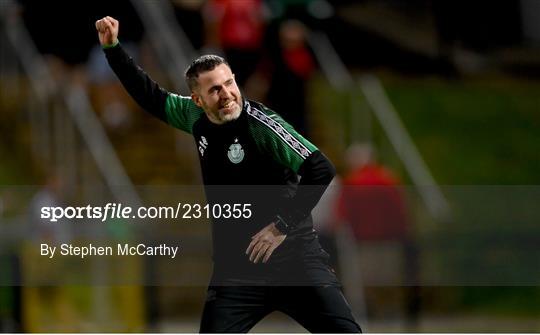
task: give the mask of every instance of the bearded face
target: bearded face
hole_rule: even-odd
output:
[[[211,122],[217,124],[222,124],[237,119],[241,113],[242,107],[242,97],[239,89],[235,81],[234,75],[228,65],[224,64],[220,64],[210,71],[201,73],[197,79],[198,85],[192,94],[192,98],[195,103],[204,110]]]

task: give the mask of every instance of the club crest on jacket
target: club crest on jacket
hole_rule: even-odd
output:
[[[229,149],[227,154],[229,159],[232,163],[237,164],[241,162],[243,160],[244,156],[244,151],[241,145],[238,141],[238,138],[235,138],[234,143],[230,145]]]

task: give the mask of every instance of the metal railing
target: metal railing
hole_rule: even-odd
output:
[[[84,143],[90,152],[106,184],[115,198],[119,201],[135,205],[140,205],[141,201],[133,185],[115,151],[89,100],[86,92],[82,87],[75,85],[69,87],[60,84],[53,76],[43,56],[39,53],[35,44],[19,16],[16,2],[9,0],[4,0],[2,6],[1,13],[3,29],[5,31],[12,48],[29,80],[31,86],[36,96],[39,107],[31,111],[30,119],[33,139],[40,146],[37,151],[51,154],[56,158],[55,167],[68,166],[68,170],[73,171],[77,168],[76,150],[72,145],[75,140],[73,135],[66,137],[69,133],[60,115],[60,109],[64,107],[68,110],[74,125],[82,137]],[[53,120],[54,128],[47,120]]]
[[[426,207],[432,216],[438,220],[445,220],[449,214],[449,204],[439,186],[436,182],[410,136],[377,76],[372,74],[361,76],[358,81],[362,92],[371,110],[387,136],[419,193]],[[332,86],[337,90],[347,90],[356,87],[356,82],[333,47],[330,40],[324,32],[314,32],[309,35],[308,41],[314,52],[324,74]],[[357,110],[351,110],[352,114],[360,112]]]
[[[360,89],[370,109],[383,130],[411,178],[425,205],[432,217],[440,221],[446,219],[449,213],[449,205],[440,188],[435,181],[400,118],[378,78],[374,75],[363,75],[358,80]],[[338,250],[338,256],[342,273],[342,280],[353,311],[365,332],[369,330],[366,301],[364,296],[363,277],[358,267],[349,265],[361,263],[355,242],[350,231],[350,226],[345,226],[345,230],[341,229],[336,234]],[[357,87],[357,83],[353,76],[347,69],[325,33],[321,32],[312,32],[308,37],[308,41],[321,67],[323,73],[333,88],[339,91],[348,91]],[[350,119],[351,123],[351,133],[358,133],[356,122],[370,122],[372,118],[368,115],[362,115],[357,98],[351,97]],[[372,136],[370,125],[362,125],[364,136]]]
[[[159,60],[167,75],[174,85],[177,91],[189,92],[183,77],[184,72],[190,64],[192,59],[197,55],[197,53],[183,30],[178,23],[174,15],[174,11],[171,3],[167,1],[135,0],[130,1],[141,19],[153,48],[157,53]]]

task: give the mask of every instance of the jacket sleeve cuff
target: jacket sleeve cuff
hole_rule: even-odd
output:
[[[102,45],[102,49],[105,50],[109,49],[114,48],[120,44],[119,40],[118,39],[112,44],[108,44]]]

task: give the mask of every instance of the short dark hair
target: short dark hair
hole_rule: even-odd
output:
[[[185,75],[185,79],[188,86],[192,92],[198,84],[197,79],[199,75],[204,72],[210,71],[222,64],[225,64],[230,67],[227,61],[222,57],[215,55],[203,55],[194,60],[191,64],[186,71]]]

